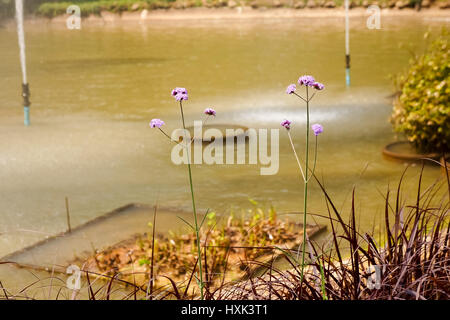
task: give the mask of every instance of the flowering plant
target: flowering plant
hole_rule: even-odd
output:
[[[287,131],[290,143],[300,171],[304,184],[304,196],[303,229],[302,255],[301,270],[301,278],[303,279],[307,236],[306,223],[308,191],[308,183],[310,178],[314,175],[317,159],[318,135],[323,132],[323,127],[319,124],[313,124],[311,127],[315,136],[315,153],[313,165],[313,169],[311,170],[311,174],[309,174],[309,145],[310,123],[310,113],[309,109],[310,103],[316,92],[310,95],[310,88],[320,91],[324,89],[324,84],[315,81],[314,77],[305,74],[298,79],[298,84],[305,87],[306,96],[304,97],[296,93],[297,88],[295,84],[288,85],[285,93],[295,95],[306,103],[306,139],[305,162],[305,170],[304,170],[295,148],[290,131],[292,122],[286,119],[281,124]]]
[[[199,225],[197,214],[193,184],[191,165],[190,146],[192,140],[184,146],[186,148],[187,156],[187,162],[189,181],[192,202],[194,222],[193,226],[189,223],[187,221],[183,220],[186,223],[195,231],[196,239],[197,251],[197,255],[199,271],[197,279],[199,284],[200,289],[201,299],[203,299],[203,293],[204,285],[202,271],[202,256],[200,242],[200,230],[203,223],[202,221]],[[188,93],[186,89],[178,87],[173,89],[171,94],[179,104],[182,123],[183,128],[186,133],[186,127],[183,108],[183,101],[188,101]],[[178,141],[173,140],[161,127],[166,123],[160,119],[152,119],[149,124],[151,128],[157,128],[161,132],[168,138],[173,142],[178,143]],[[207,116],[207,120],[211,116],[216,116],[216,111],[211,108],[206,108],[203,113]]]

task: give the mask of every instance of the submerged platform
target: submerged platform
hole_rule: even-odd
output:
[[[21,267],[58,272],[65,272],[69,264],[76,257],[81,258],[90,256],[93,252],[130,238],[136,235],[151,231],[149,224],[153,219],[154,210],[153,206],[132,203],[114,210],[76,227],[69,232],[64,232],[45,239],[34,244],[0,258],[0,263],[5,262]],[[181,212],[176,208],[157,208],[157,233],[165,233],[171,230],[176,230],[185,227],[182,221],[176,217],[179,216],[188,221],[192,220],[192,214],[188,212]]]

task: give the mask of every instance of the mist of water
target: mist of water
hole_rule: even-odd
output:
[[[17,25],[18,38],[20,53],[20,58],[22,74],[23,84],[27,84],[26,60],[25,51],[24,27],[23,24],[23,0],[15,0],[16,15]]]

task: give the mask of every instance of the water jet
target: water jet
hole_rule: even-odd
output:
[[[25,48],[24,30],[23,21],[23,0],[15,0],[15,4],[17,25],[18,40],[19,44],[20,54],[20,58],[22,74],[22,92],[24,111],[24,125],[29,127],[30,123],[30,119],[29,110],[31,104],[29,99],[30,95],[29,85],[27,81],[26,63]]]
[[[345,52],[346,70],[346,84],[348,88],[350,85],[350,57],[349,36],[349,0],[345,0],[345,48],[346,54]]]

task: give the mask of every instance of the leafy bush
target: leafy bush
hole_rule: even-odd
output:
[[[84,17],[93,14],[99,15],[102,10],[118,13],[126,11],[133,11],[133,4],[139,4],[139,9],[166,9],[170,7],[170,4],[176,0],[147,0],[143,1],[127,0],[75,0],[72,2],[46,2],[40,5],[37,10],[36,13],[45,17],[52,18],[66,13],[66,10],[70,5],[75,4],[80,7],[81,15]]]
[[[448,152],[450,148],[450,96],[449,79],[450,63],[449,56],[448,31],[444,29],[441,34],[425,51],[422,55],[412,59],[409,70],[395,79],[401,93],[394,103],[393,113],[391,117],[391,121],[396,131],[404,133],[409,141],[421,152]]]
[[[71,4],[67,3],[44,3],[38,7],[37,12],[39,14],[43,16],[51,18],[52,17],[59,15],[65,14],[67,7]]]

